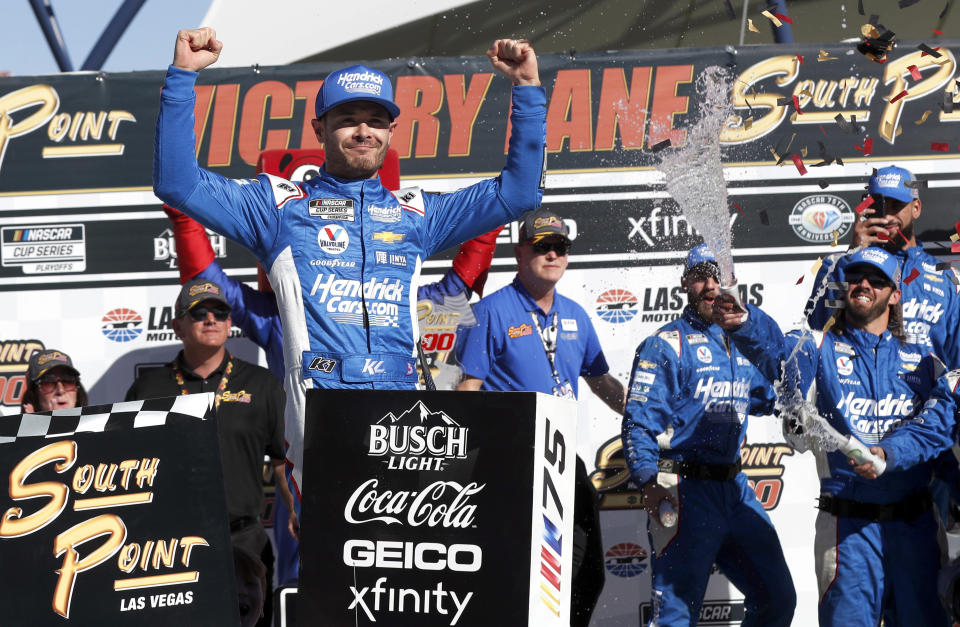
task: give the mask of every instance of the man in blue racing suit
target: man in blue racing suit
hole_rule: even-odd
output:
[[[773,412],[774,392],[754,366],[727,341],[721,329],[710,323],[713,303],[719,294],[719,270],[711,251],[703,243],[689,252],[682,281],[689,303],[680,318],[663,326],[637,348],[623,421],[624,450],[633,481],[642,488],[644,506],[648,514],[648,532],[654,555],[652,563],[652,610],[650,626],[695,626],[713,563],[745,596],[746,615],[743,626],[790,626],[796,603],[796,594],[776,531],[740,468],[739,451],[744,438],[748,414],[761,415]],[[663,510],[669,506],[680,516],[672,525]]]
[[[899,259],[881,248],[869,247],[852,254],[845,269],[846,289],[843,307],[829,331],[782,333],[773,319],[752,305],[747,307],[747,319],[718,302],[713,319],[771,382],[779,379],[783,369],[788,388],[816,403],[814,421],[825,421],[844,438],[851,437],[885,462],[885,470],[868,462],[858,463],[819,441],[811,441],[821,478],[815,541],[815,558],[820,598],[819,625],[876,626],[882,618],[887,625],[948,625],[947,619],[938,600],[936,581],[941,555],[937,540],[938,527],[928,489],[934,458],[951,444],[955,405],[941,363],[925,346],[905,343],[900,317],[895,312],[901,296]],[[790,414],[794,402],[781,397],[781,410]]]
[[[173,60],[165,79],[157,125],[154,170],[154,192],[162,200],[252,251],[266,270],[277,297],[282,321],[287,404],[285,433],[295,481],[302,489],[303,419],[306,389],[315,388],[415,389],[416,385],[416,286],[424,258],[511,221],[541,203],[545,155],[545,92],[540,86],[534,49],[524,40],[497,40],[487,52],[493,67],[513,81],[511,130],[506,166],[500,176],[445,195],[423,194],[417,187],[390,192],[376,178],[400,114],[389,78],[377,70],[357,65],[331,73],[318,92],[313,128],[325,149],[325,163],[318,176],[299,184],[266,174],[247,180],[230,180],[199,168],[195,158],[193,83],[198,71],[216,61],[222,46],[211,28],[179,31]]]

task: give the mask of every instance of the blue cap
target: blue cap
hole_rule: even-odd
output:
[[[918,188],[907,186],[908,182],[914,182],[915,178],[909,170],[895,166],[890,166],[876,170],[869,180],[868,187],[868,193],[893,198],[901,202],[907,203],[919,197]]]
[[[878,269],[897,287],[900,283],[901,273],[899,259],[882,248],[874,247],[868,247],[860,250],[849,256],[848,264],[845,267],[845,271],[849,271],[850,268],[855,265],[869,265]]]
[[[382,105],[394,119],[400,114],[400,109],[393,101],[393,87],[389,77],[380,71],[361,65],[355,65],[332,72],[324,81],[318,93],[315,106],[316,115],[318,119],[331,109],[341,104],[356,101],[367,101]]]
[[[684,269],[683,276],[685,276],[696,266],[703,264],[711,264],[713,268],[712,272],[719,282],[719,268],[715,257],[708,245],[704,243],[697,246],[690,250],[687,256]]]

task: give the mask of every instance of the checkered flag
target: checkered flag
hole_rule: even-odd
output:
[[[0,445],[16,442],[20,438],[32,437],[51,438],[69,437],[77,433],[123,430],[180,423],[187,421],[207,419],[214,408],[214,396],[212,392],[173,397],[134,401],[51,411],[33,414],[24,414],[0,417]]]

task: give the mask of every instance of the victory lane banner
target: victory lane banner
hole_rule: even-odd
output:
[[[307,394],[300,594],[297,601],[299,626],[409,625],[450,626],[531,625],[542,627],[568,625],[571,587],[576,406],[573,401],[535,393],[312,390]]]
[[[239,617],[212,393],[0,417],[0,470],[7,478],[7,488],[0,496],[0,558],[5,574],[0,596],[4,625],[134,625],[138,627],[238,625]]]

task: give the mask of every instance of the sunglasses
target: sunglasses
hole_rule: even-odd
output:
[[[531,244],[533,250],[536,254],[541,255],[548,254],[551,250],[560,256],[566,256],[570,249],[571,243],[566,240],[541,240]]]
[[[849,272],[845,274],[845,280],[852,286],[861,283],[865,278],[873,289],[880,289],[894,286],[885,276],[867,272]]]
[[[193,321],[200,322],[206,320],[208,313],[213,313],[214,319],[221,322],[225,321],[229,318],[231,311],[230,309],[223,307],[218,307],[210,308],[203,306],[198,306],[188,310],[187,313]]]
[[[69,375],[63,376],[50,375],[41,377],[37,382],[39,390],[43,393],[50,393],[54,391],[59,383],[63,388],[66,392],[75,391],[79,382],[79,377]]]
[[[877,210],[883,209],[887,213],[897,213],[909,203],[898,200],[894,198],[876,194],[865,194],[864,199],[869,196],[874,200],[871,207]]]

